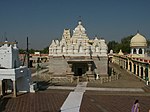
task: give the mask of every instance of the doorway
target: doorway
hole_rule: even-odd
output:
[[[78,76],[82,76],[82,68],[78,68]]]
[[[87,70],[88,72],[88,67],[87,63],[75,62],[77,63],[73,63],[72,70],[74,72],[74,76],[84,76],[82,75],[86,74]]]
[[[2,82],[2,86],[1,84],[2,88],[2,94],[5,95],[12,93],[13,86],[12,88],[12,86],[13,84],[11,79],[3,79]]]

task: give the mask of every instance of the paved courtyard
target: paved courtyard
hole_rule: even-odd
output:
[[[84,95],[83,99],[83,103],[82,103],[80,112],[131,112],[131,108],[135,100],[138,99],[140,104],[141,110],[140,112],[148,112],[148,111],[150,108],[150,96],[146,96],[143,94],[137,94],[139,95],[132,94],[128,94],[128,93],[120,95],[117,93],[119,95],[113,94],[99,94],[99,92],[86,92]]]
[[[111,93],[92,91],[86,91],[84,94],[80,109],[80,112],[131,112],[131,108],[134,101],[137,99],[139,100],[141,109],[141,112],[148,112],[148,111],[150,108],[150,94],[144,93],[132,94],[134,93],[124,93],[120,94],[119,92],[115,93]],[[47,90],[45,91],[41,91],[34,94],[30,93],[21,95],[16,98],[5,97],[1,99],[0,104],[0,112],[59,112],[60,109],[68,95],[70,91],[64,90]]]
[[[68,95],[69,93],[69,91],[57,91],[54,90],[50,91],[41,91],[34,94],[35,93],[29,93],[21,95],[20,95],[16,98],[6,97],[2,98],[0,104],[0,112],[58,112],[61,106]]]
[[[82,101],[80,107],[80,112],[131,112],[131,109],[132,105],[136,99],[138,99],[140,104],[141,112],[147,112],[150,108],[150,87],[144,85],[146,84],[139,79],[132,75],[128,73],[124,70],[115,65],[112,66],[118,67],[117,68],[119,72],[120,70],[121,74],[120,79],[118,80],[107,83],[101,84],[98,82],[90,82],[88,83],[82,98]],[[35,93],[19,94],[16,98],[12,98],[10,94],[0,99],[0,112],[59,112],[61,108],[68,96],[70,92],[74,91],[75,89],[76,84],[70,85],[69,83],[67,87],[66,82],[63,86],[63,83],[59,83],[55,84],[48,83],[44,83],[44,87],[47,84],[50,86],[46,88],[39,91]],[[70,101],[73,105],[74,101],[74,100]],[[138,91],[134,91],[134,89],[136,90]],[[128,91],[131,90],[133,91]]]

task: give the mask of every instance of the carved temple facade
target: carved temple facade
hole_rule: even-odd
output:
[[[108,61],[107,50],[107,46],[104,39],[98,39],[96,36],[95,39],[89,39],[89,38],[84,27],[83,26],[81,21],[79,21],[77,27],[73,30],[72,34],[70,30],[71,29],[64,29],[64,31],[61,40],[52,40],[52,42],[49,47],[49,58],[50,56],[49,63],[49,71],[52,77],[59,78],[64,78],[71,79],[76,76],[86,77],[86,79],[93,79],[97,76],[101,76],[99,77],[105,76],[103,77],[108,76],[107,73]]]

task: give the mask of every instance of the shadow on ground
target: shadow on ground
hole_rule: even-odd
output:
[[[11,99],[11,97],[1,97],[0,100],[0,112],[4,111],[6,108],[7,102],[8,104],[9,99]]]
[[[53,86],[65,86],[74,87],[78,84],[76,83],[64,82],[60,82],[48,80],[49,81],[35,81],[36,85],[37,83],[37,88],[39,91],[43,91],[48,89],[48,87]]]
[[[49,80],[47,81],[35,81],[35,82],[37,85],[38,90],[41,91],[45,90],[50,86],[56,86],[57,84],[58,83],[53,83]]]

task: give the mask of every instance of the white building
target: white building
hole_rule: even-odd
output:
[[[17,47],[16,42],[8,42],[6,41],[2,43],[1,42],[2,46],[0,48],[0,89],[1,95],[5,95],[8,92],[13,92],[13,96],[16,97],[18,91],[19,92],[30,92],[31,74],[30,70],[25,66],[20,66],[19,56],[19,52]]]
[[[96,73],[97,74],[99,74],[101,76],[107,76],[107,63],[108,59],[107,54],[107,46],[104,39],[98,39],[96,36],[94,40],[90,40],[86,32],[86,30],[83,26],[81,21],[79,21],[77,26],[73,31],[73,35],[70,30],[71,29],[64,29],[64,31],[61,40],[52,40],[52,42],[49,47],[49,54],[50,60],[49,71],[52,75],[54,77],[65,78],[65,77],[69,78],[73,76],[86,76],[92,78],[94,78]]]
[[[146,55],[147,41],[145,37],[138,33],[131,39],[131,40],[130,44],[132,57],[145,57]]]
[[[114,53],[113,56],[109,57],[113,60],[111,62],[118,64],[120,67],[125,69],[136,76],[137,77],[144,81],[146,81],[147,86],[150,80],[150,59],[149,55],[148,57],[146,52],[147,46],[147,41],[145,37],[138,33],[136,35],[132,37],[131,42],[130,40],[131,53],[127,55],[125,55],[121,52],[117,54]]]

